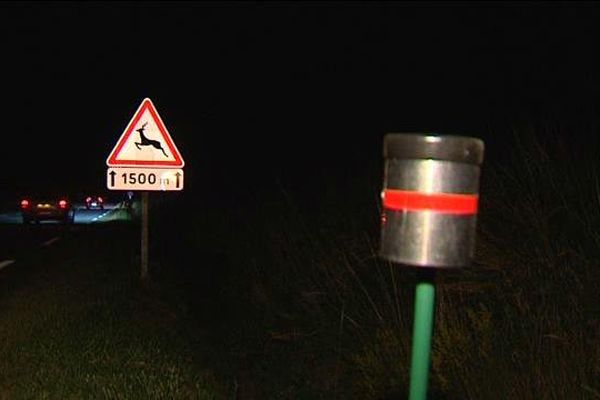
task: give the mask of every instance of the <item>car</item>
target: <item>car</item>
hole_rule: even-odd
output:
[[[40,195],[36,196],[24,196],[20,202],[20,210],[24,224],[37,223],[44,221],[56,221],[62,223],[69,223],[73,222],[72,205],[67,196]]]
[[[93,196],[87,196],[85,200],[85,207],[88,209],[104,209],[104,200],[102,196],[99,196],[95,195]]]

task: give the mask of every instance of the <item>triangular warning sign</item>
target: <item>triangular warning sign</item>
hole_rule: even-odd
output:
[[[110,167],[159,167],[180,168],[184,166],[184,162],[179,152],[152,102],[149,98],[145,98],[140,105],[107,159],[106,164]]]

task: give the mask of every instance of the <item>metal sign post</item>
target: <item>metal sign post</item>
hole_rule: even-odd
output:
[[[469,265],[474,255],[476,220],[478,201],[480,166],[483,161],[484,143],[479,139],[469,137],[414,134],[387,134],[384,139],[384,154],[385,164],[382,197],[383,207],[381,232],[380,257],[399,265],[419,268],[415,294],[409,400],[426,400],[430,360],[431,339],[433,333],[435,289],[434,274],[437,269],[454,268]]]
[[[148,224],[149,194],[148,191],[144,191],[142,194],[141,214],[142,219],[141,232],[141,281],[146,285],[148,281],[148,231],[149,233]]]

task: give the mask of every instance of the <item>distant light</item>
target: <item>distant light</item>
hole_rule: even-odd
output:
[[[29,201],[25,199],[20,202],[22,203],[20,203],[22,208],[25,208],[29,206]]]
[[[429,143],[437,143],[441,141],[441,137],[437,136],[426,136],[425,139],[426,142]]]
[[[67,204],[67,201],[65,200],[60,200],[59,203],[60,208],[66,208]]]

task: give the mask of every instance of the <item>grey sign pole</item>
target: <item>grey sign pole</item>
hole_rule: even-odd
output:
[[[148,220],[149,198],[149,191],[142,191],[142,205],[141,203],[142,210],[141,243],[141,279],[143,284],[146,284],[148,280]]]

